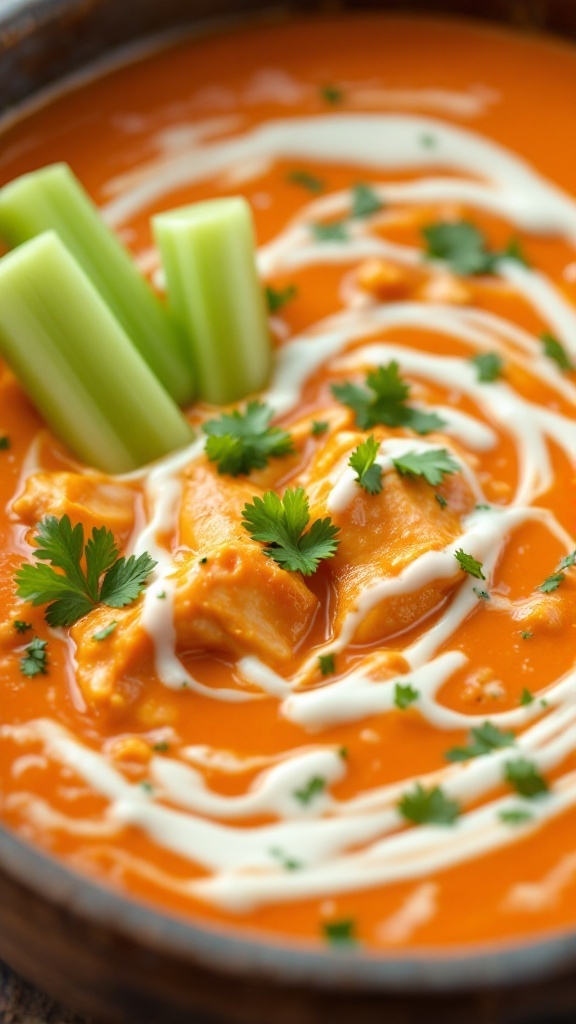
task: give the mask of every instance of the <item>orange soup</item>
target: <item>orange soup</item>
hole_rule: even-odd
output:
[[[224,409],[198,402],[186,411],[196,435],[191,445],[132,475],[112,477],[79,463],[43,423],[8,367],[0,376],[1,618],[0,810],[3,823],[72,868],[122,892],[196,921],[308,942],[353,940],[378,949],[450,946],[547,934],[576,924],[576,421],[576,165],[570,151],[576,105],[576,50],[562,44],[450,21],[362,17],[272,24],[174,44],[66,91],[3,127],[0,182],[55,161],[68,161],[162,298],[164,284],[150,230],[150,215],[210,197],[243,194],[253,208],[275,352],[272,378],[258,401],[286,444],[234,464],[207,447],[206,423],[248,416],[246,402]],[[14,576],[36,558],[38,525],[65,516],[85,530],[109,528],[122,556],[147,552],[157,564],[140,598],[124,609],[97,605],[68,629],[48,626],[45,608],[19,598]],[[266,495],[285,525],[270,537],[249,522]],[[296,493],[304,500],[290,519],[282,500]]]

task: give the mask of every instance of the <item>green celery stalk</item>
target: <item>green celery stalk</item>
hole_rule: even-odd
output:
[[[261,390],[266,384],[271,368],[271,348],[263,290],[256,270],[254,233],[250,206],[241,196],[207,201],[158,215],[152,219],[154,236],[159,247],[166,276],[169,305],[183,329],[196,370],[201,398],[214,403],[226,404]]]
[[[160,381],[176,401],[182,405],[195,397],[193,369],[183,352],[183,343],[167,312],[116,236],[104,223],[97,208],[67,164],[54,164],[23,176],[0,189],[0,235],[12,248],[47,230],[54,229],[91,280],[127,334]]]
[[[0,260],[0,354],[4,357],[51,428],[81,460],[109,473],[125,473],[187,444],[191,438],[191,428],[177,406],[144,361],[91,282],[54,231],[45,233],[13,250]]]

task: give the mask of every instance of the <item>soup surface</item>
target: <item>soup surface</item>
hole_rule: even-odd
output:
[[[223,473],[207,458],[201,425],[221,411],[199,403],[188,411],[198,436],[191,447],[127,478],[111,478],[77,463],[43,424],[7,368],[0,377],[1,488],[0,551],[0,810],[4,823],[78,871],[172,912],[232,927],[321,942],[353,939],[377,948],[437,947],[546,933],[576,922],[576,474],[576,309],[576,165],[570,151],[576,105],[576,51],[555,43],[452,22],[363,17],[265,26],[171,46],[71,90],[3,128],[0,164],[1,182],[53,161],[68,160],[160,293],[163,287],[149,226],[150,214],[215,195],[244,194],[255,212],[262,282],[268,287],[277,360],[266,400],[295,449],[242,476]],[[107,525],[125,554],[148,551],[159,564],[142,598],[123,611],[98,607],[69,630],[48,628],[43,611],[17,598],[14,573],[33,556],[33,536],[42,517],[67,515],[86,529]],[[309,577],[282,568],[242,526],[242,507],[267,491],[303,486],[313,520],[330,517],[340,531],[338,552]],[[377,457],[366,477],[349,465],[350,456],[371,437]],[[48,642],[40,672],[30,677],[23,669],[33,638]]]

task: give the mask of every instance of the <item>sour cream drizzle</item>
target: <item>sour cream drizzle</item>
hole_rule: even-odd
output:
[[[362,889],[389,882],[416,879],[506,845],[576,803],[576,773],[563,775],[546,798],[531,804],[532,818],[518,830],[501,823],[500,812],[518,807],[517,797],[494,797],[506,762],[522,752],[544,773],[559,765],[576,744],[576,670],[546,688],[546,718],[539,702],[492,715],[463,715],[443,706],[436,697],[441,687],[467,660],[461,650],[440,650],[479,601],[471,580],[464,576],[440,617],[403,653],[419,695],[416,706],[426,721],[448,732],[490,720],[502,727],[524,730],[514,746],[418,777],[424,785],[439,785],[465,807],[482,798],[482,806],[466,811],[451,829],[428,825],[404,831],[396,801],[417,779],[411,778],[337,801],[329,789],[346,775],[346,762],[335,749],[317,743],[261,768],[245,793],[231,797],[212,792],[199,769],[174,757],[154,757],[151,766],[151,793],[127,781],[104,757],[76,741],[61,726],[41,719],[25,727],[46,756],[69,768],[107,800],[106,827],[136,826],[157,844],[209,870],[210,877],[185,883],[191,894],[239,913],[264,904]],[[344,651],[369,612],[387,597],[416,592],[434,582],[459,576],[455,553],[461,547],[481,561],[489,578],[510,535],[523,524],[537,520],[569,551],[574,541],[549,512],[533,504],[552,485],[551,441],[570,459],[576,449],[576,423],[555,411],[533,405],[504,380],[481,385],[467,357],[433,355],[398,344],[394,331],[409,327],[455,339],[470,353],[496,350],[543,379],[562,399],[576,405],[576,390],[542,355],[539,340],[500,317],[477,310],[402,302],[341,312],[283,345],[266,399],[280,416],[295,409],[308,377],[323,365],[332,375],[355,374],[394,358],[413,379],[467,395],[477,412],[466,414],[443,404],[444,432],[472,452],[488,452],[498,444],[498,430],[513,440],[518,460],[518,480],[509,507],[477,510],[463,520],[463,533],[453,545],[422,555],[395,577],[377,578],[366,588],[325,652]],[[337,113],[272,121],[234,137],[219,137],[225,126],[194,127],[194,159],[180,139],[156,138],[158,154],[128,177],[111,180],[106,216],[116,228],[177,189],[244,166],[257,178],[263,167],[281,158],[294,158],[356,164],[386,172],[451,167],[456,175],[376,186],[387,206],[461,202],[500,215],[517,227],[533,233],[552,233],[576,248],[576,203],[522,160],[482,136],[431,117]],[[145,479],[148,522],[132,543],[134,554],[146,550],[159,562],[153,582],[146,591],[141,623],[154,641],[156,670],[161,682],[219,700],[246,699],[239,690],[210,690],[187,674],[175,650],[173,562],[159,538],[176,531],[183,469],[202,454],[203,441],[159,463]],[[281,715],[311,734],[392,710],[396,685],[407,677],[390,674],[373,654],[344,674],[314,688],[302,688],[312,665],[286,680],[252,656],[237,663],[237,673],[280,707]],[[348,213],[350,195],[341,191],[309,202],[279,236],[258,253],[263,276],[312,263],[349,263],[374,254],[412,267],[421,263],[421,252],[374,236],[372,227],[386,228],[387,210],[352,226],[347,243],[316,243],[308,226],[318,219]],[[576,315],[555,286],[539,273],[505,261],[501,276],[536,310],[576,358]],[[420,888],[405,913],[386,925],[391,935],[411,928],[411,922],[432,913],[436,890]],[[334,475],[328,506],[332,514],[344,514],[357,487],[345,462]],[[384,441],[377,458],[385,472],[405,450],[429,450],[430,441]],[[304,804],[297,795],[314,776],[325,780],[321,792]],[[459,464],[480,505],[483,492],[467,462]],[[233,827],[255,815],[273,815],[274,823],[256,827]],[[296,862],[298,870],[285,871],[278,853]],[[421,138],[433,133],[435,147],[423,148]],[[225,754],[214,751],[202,754],[214,763]],[[517,888],[516,901],[533,897]],[[67,828],[63,818],[53,821],[53,828]]]

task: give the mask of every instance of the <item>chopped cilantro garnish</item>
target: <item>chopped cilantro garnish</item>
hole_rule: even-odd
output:
[[[502,252],[490,252],[484,235],[473,223],[466,221],[457,222],[440,222],[424,227],[422,232],[427,246],[426,256],[430,259],[441,259],[447,262],[454,273],[461,275],[493,274],[497,272],[499,263],[502,259],[513,259],[527,266],[526,259],[517,240],[512,240]]]
[[[5,435],[0,436],[0,450],[9,450],[11,446],[11,442],[9,436]]]
[[[407,427],[420,434],[426,434],[443,426],[444,422],[436,414],[423,412],[407,404],[410,388],[400,375],[398,363],[393,361],[368,373],[366,379],[366,388],[348,382],[332,385],[332,393],[336,399],[353,410],[359,428],[365,430],[370,429],[379,423],[391,427]]]
[[[523,796],[530,799],[540,796],[548,792],[549,788],[548,783],[538,771],[533,763],[524,758],[520,758],[515,761],[507,762],[505,768],[505,778],[518,793]]]
[[[531,638],[532,638],[533,634],[531,631],[521,631],[521,635],[522,639],[527,640]]]
[[[352,919],[343,919],[340,920],[322,923],[322,931],[325,939],[332,945],[353,945],[356,941],[355,933],[356,927],[356,922]]]
[[[112,621],[109,625],[100,630],[94,634],[91,638],[97,641],[101,641],[107,638],[114,632],[118,625],[117,621]]]
[[[565,579],[565,574],[562,572],[555,572],[544,580],[536,589],[543,593],[549,593],[555,591]]]
[[[526,823],[533,820],[533,815],[527,810],[520,808],[514,809],[504,810],[499,813],[499,818],[503,823],[513,825],[518,825]]]
[[[301,186],[310,192],[316,194],[322,192],[325,187],[325,182],[319,177],[304,170],[296,169],[287,174],[288,181],[294,184]]]
[[[332,674],[336,671],[335,660],[335,655],[333,654],[318,655],[319,667],[322,675],[324,676]]]
[[[448,503],[446,499],[441,495],[441,494],[437,493],[435,495],[435,499],[439,505],[442,510],[443,510],[447,507]]]
[[[314,223],[309,225],[311,231],[315,239],[320,242],[339,241],[347,241],[349,236],[346,221],[335,221],[327,223]]]
[[[525,687],[522,691],[520,698],[520,705],[527,706],[531,705],[534,701],[534,697],[532,693]]]
[[[576,551],[573,551],[561,559],[557,567],[559,571],[563,571],[569,568],[574,566],[576,563]]]
[[[47,516],[38,526],[38,532],[34,540],[37,565],[25,564],[16,572],[17,594],[35,606],[48,604],[45,619],[51,627],[70,626],[101,603],[113,608],[121,608],[135,601],[142,591],[156,563],[148,554],[120,558],[112,532],[104,527],[94,528],[88,542],[84,545],[84,529],[81,523],[73,527],[66,514],[59,520],[53,516]]]
[[[371,495],[379,494],[382,490],[382,467],[375,461],[379,451],[379,443],[371,436],[356,447],[349,460],[349,464],[356,474],[356,482]]]
[[[483,590],[474,586],[472,589],[479,599],[480,600],[489,601],[490,597],[489,593],[485,590]]]
[[[313,436],[320,436],[327,432],[329,428],[329,423],[325,421],[312,421],[311,432]]]
[[[486,578],[482,571],[482,564],[472,556],[464,552],[463,549],[459,549],[459,551],[455,553],[455,557],[459,563],[462,570],[477,579],[485,580]]]
[[[271,457],[280,457],[293,453],[294,449],[293,442],[290,434],[280,428],[270,426],[275,411],[269,406],[256,400],[248,403],[246,410],[242,412],[235,410],[230,414],[225,413],[219,419],[206,422],[202,427],[207,436],[206,451],[208,459],[217,463],[218,473],[236,476],[249,473],[253,469],[263,469]]]
[[[352,189],[351,216],[355,218],[362,218],[370,216],[382,209],[383,204],[376,191],[366,184],[358,183]]]
[[[497,254],[497,258],[516,261],[526,268],[530,268],[530,263],[524,251],[522,244],[518,238],[512,237],[508,242],[500,254]]]
[[[498,353],[492,352],[477,354],[469,361],[476,366],[478,381],[482,383],[487,383],[495,381],[501,376],[503,368],[503,359]]]
[[[402,456],[392,460],[397,471],[402,475],[422,476],[430,486],[436,486],[442,483],[444,476],[459,471],[459,465],[446,449],[435,449],[425,452],[407,452]]]
[[[20,661],[20,667],[22,674],[28,677],[33,677],[40,674],[47,674],[47,641],[35,637],[25,648],[25,652]]]
[[[539,336],[542,342],[545,355],[557,364],[560,369],[564,372],[568,372],[574,369],[574,364],[570,358],[565,348],[557,338],[548,332],[544,332]]]
[[[460,808],[457,802],[446,797],[441,788],[437,786],[427,790],[418,782],[413,790],[404,794],[398,804],[398,810],[406,819],[417,824],[429,824],[452,825],[460,813]]]
[[[328,103],[334,105],[338,104],[343,101],[344,96],[343,91],[337,86],[331,83],[329,83],[322,86],[320,90],[321,97]]]
[[[291,857],[279,848],[271,848],[269,852],[272,857],[280,863],[280,864],[285,870],[290,871],[299,870],[302,866],[301,862]]]
[[[405,710],[412,704],[417,701],[420,695],[418,690],[413,687],[410,683],[404,684],[396,683],[394,701],[396,707],[401,710]]]
[[[139,783],[141,789],[149,795],[153,794],[154,790],[153,786],[151,782],[147,780],[144,780]]]
[[[420,141],[421,145],[425,148],[434,148],[437,144],[437,138],[431,133],[423,133],[420,137]]]
[[[273,559],[283,568],[289,571],[299,571],[306,575],[313,575],[322,560],[333,556],[337,550],[339,527],[334,526],[330,517],[315,520],[309,530],[304,531],[310,519],[308,499],[302,487],[286,490],[282,499],[273,491],[266,492],[262,498],[256,497],[244,506],[242,524],[254,540],[266,543],[264,554]]]
[[[154,744],[152,748],[155,753],[166,753],[170,750],[170,746],[168,742],[164,741],[161,741]]]
[[[458,762],[487,754],[492,751],[513,745],[515,741],[515,734],[509,731],[504,732],[488,721],[481,726],[471,729],[471,742],[466,747],[454,747],[446,752],[446,759],[451,762]]]
[[[297,286],[290,284],[286,288],[278,290],[269,285],[265,288],[267,307],[270,314],[274,314],[281,310],[284,306],[295,298],[297,294]]]
[[[298,790],[294,791],[294,795],[298,801],[304,805],[308,805],[313,799],[325,791],[326,785],[326,781],[323,777],[317,776],[313,776],[303,788]]]
[[[14,628],[17,632],[21,634],[31,630],[32,628],[32,624],[22,620],[14,620],[13,623]]]

